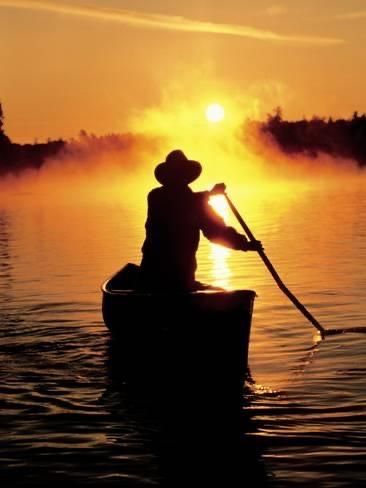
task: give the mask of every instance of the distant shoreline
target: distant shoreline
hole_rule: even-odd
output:
[[[283,117],[281,108],[276,108],[272,114],[268,114],[266,121],[247,120],[243,126],[244,131],[251,130],[260,144],[272,145],[285,155],[303,155],[308,158],[316,160],[320,154],[325,154],[335,158],[354,160],[356,166],[362,168],[366,166],[366,115],[355,112],[350,119],[342,119],[322,118],[315,116],[309,120],[287,121]],[[4,123],[4,116],[0,103],[0,176],[19,174],[27,170],[39,170],[47,161],[55,158],[62,159],[64,155],[83,153],[87,150],[91,154],[101,151],[123,151],[132,146],[138,138],[132,134],[110,134],[102,136],[98,136],[81,131],[78,138],[67,141],[62,139],[52,140],[43,143],[21,144],[12,142],[3,129]]]
[[[268,114],[266,122],[254,122],[257,126],[257,131],[265,137],[269,137],[272,142],[284,153],[288,155],[295,154],[301,154],[309,158],[317,158],[319,154],[325,154],[334,158],[338,158],[354,160],[360,168],[366,166],[366,114],[359,115],[356,111],[350,119],[343,119],[323,118],[316,116],[309,120],[305,119],[294,121],[288,121],[283,119],[282,110],[278,107],[273,114]]]

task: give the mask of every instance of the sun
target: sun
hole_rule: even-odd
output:
[[[224,108],[219,104],[215,103],[209,105],[206,110],[206,117],[209,122],[216,123],[221,121],[224,119],[225,113]]]

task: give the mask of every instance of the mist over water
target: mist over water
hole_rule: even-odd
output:
[[[225,107],[225,118],[219,123],[209,122],[204,115],[207,104],[212,98],[210,87],[207,87],[207,95],[198,101],[192,94],[192,100],[181,95],[187,84],[183,82],[177,87],[168,88],[160,105],[143,111],[130,117],[129,131],[122,134],[108,134],[100,137],[82,131],[78,137],[67,142],[65,147],[56,157],[49,157],[39,169],[26,169],[15,174],[9,173],[0,178],[0,202],[5,205],[14,203],[16,198],[29,198],[28,203],[43,202],[48,205],[61,201],[71,203],[106,201],[123,198],[134,198],[136,203],[144,199],[150,188],[157,185],[153,172],[156,165],[165,159],[166,154],[176,148],[182,149],[189,158],[200,161],[203,166],[202,176],[191,186],[196,190],[206,189],[223,180],[234,195],[245,187],[248,192],[274,190],[286,187],[288,181],[301,186],[326,185],[344,177],[351,185],[354,180],[359,181],[363,172],[357,166],[355,161],[323,154],[310,158],[303,154],[284,154],[273,139],[260,133],[257,125],[252,123],[263,111],[258,94],[253,93],[246,97],[233,95],[222,102]]]

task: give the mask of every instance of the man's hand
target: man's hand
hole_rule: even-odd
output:
[[[247,250],[250,251],[258,251],[256,252],[262,251],[264,250],[261,241],[255,240],[251,241],[248,241],[247,246]]]
[[[214,186],[210,191],[210,194],[214,195],[217,194],[224,194],[226,190],[226,185],[223,183],[219,183],[215,185]]]
[[[243,251],[264,251],[263,246],[261,242],[257,240],[249,241],[245,235],[239,234],[241,241],[239,249]]]

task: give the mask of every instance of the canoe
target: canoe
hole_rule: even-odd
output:
[[[114,342],[117,346],[119,357],[129,371],[146,374],[152,371],[166,371],[197,374],[203,377],[222,375],[223,369],[231,369],[236,377],[239,366],[240,382],[244,379],[247,369],[250,332],[255,294],[253,290],[239,290],[229,291],[211,288],[187,293],[148,292],[135,290],[135,286],[139,268],[132,264],[127,264],[102,285],[102,311],[105,324],[111,333]]]

